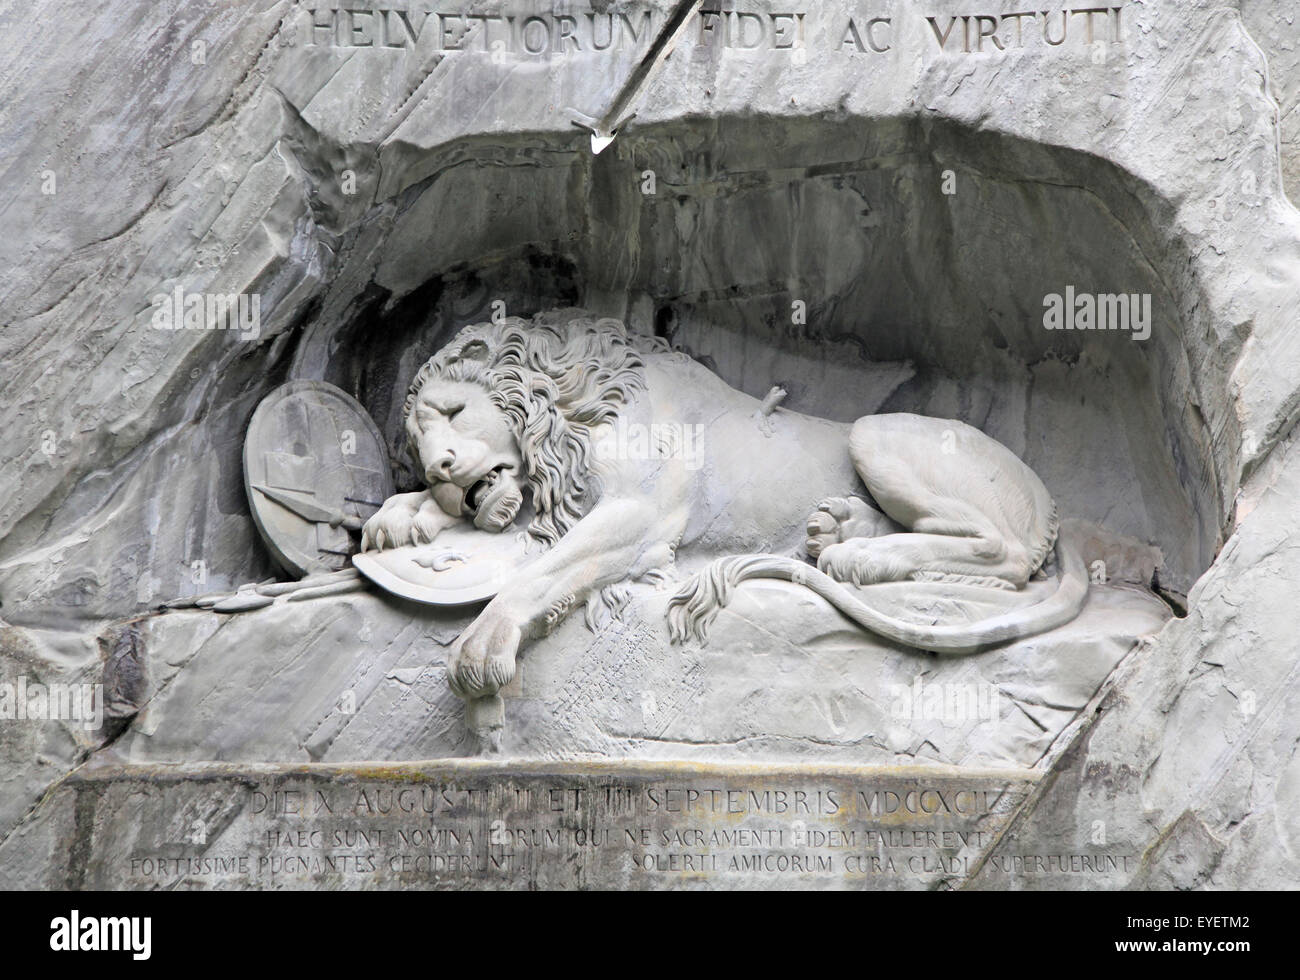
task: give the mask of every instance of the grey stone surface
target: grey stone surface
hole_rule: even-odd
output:
[[[751,584],[721,615],[706,646],[667,642],[667,593],[636,585],[620,618],[590,630],[579,614],[525,652],[518,676],[506,690],[505,752],[513,757],[551,759],[648,758],[780,760],[832,759],[840,762],[1033,767],[1141,637],[1158,632],[1169,613],[1164,604],[1133,586],[1093,587],[1084,613],[1068,628],[969,658],[940,658],[871,639],[822,600],[784,582]],[[478,745],[466,730],[462,703],[447,689],[445,650],[479,610],[444,611],[371,593],[271,606],[231,618],[204,611],[178,611],[146,622],[143,641],[150,669],[142,712],[113,746],[112,755],[129,762],[353,762],[461,757],[478,754]],[[861,590],[872,601],[930,616],[954,600],[937,587],[878,586]],[[1005,595],[1007,605],[1039,600],[1048,583],[1040,583],[1025,596]]]
[[[1242,0],[1239,6],[1244,26],[1267,57],[1269,69],[1269,90],[1278,107],[1279,140],[1286,190],[1293,201],[1300,197],[1300,33],[1297,29],[1300,13],[1293,4],[1268,0]]]
[[[144,649],[147,713],[122,733],[60,721],[0,726],[0,849],[28,857],[23,883],[55,881],[33,841],[70,815],[67,793],[32,813],[47,788],[90,756],[272,759],[467,752],[461,716],[448,713],[431,646],[452,642],[463,621],[418,617],[365,593],[281,603],[231,619],[212,612],[149,613],[162,599],[231,591],[276,575],[247,510],[239,455],[257,403],[287,378],[328,380],[357,397],[379,424],[404,491],[417,483],[399,460],[402,397],[413,370],[460,327],[492,314],[580,304],[672,340],[755,398],[781,384],[791,409],[844,421],[875,410],[962,418],[1022,455],[1067,513],[1143,543],[1166,596],[1188,608],[1102,681],[1158,612],[1120,586],[1094,595],[1128,617],[1087,641],[1095,659],[1064,685],[1013,658],[978,675],[1013,691],[1017,711],[1065,694],[1008,743],[978,749],[1048,773],[972,879],[980,887],[1057,887],[1085,881],[1035,862],[1047,853],[1141,855],[1140,867],[1106,862],[1090,887],[1297,887],[1296,650],[1291,612],[1300,578],[1287,551],[1299,523],[1292,430],[1300,407],[1300,214],[1300,81],[1293,0],[1162,0],[1122,4],[1122,43],[1090,48],[1075,17],[1061,46],[1042,43],[1042,18],[997,27],[1008,50],[959,51],[960,20],[944,51],[914,3],[882,2],[890,50],[840,43],[857,5],[832,2],[808,10],[804,46],[744,50],[690,33],[643,93],[635,119],[599,157],[573,119],[599,116],[643,48],[581,50],[445,49],[435,19],[407,49],[331,45],[288,0],[201,5],[130,0],[105,6],[45,0],[0,4],[0,24],[48,24],[0,55],[3,283],[0,288],[0,680],[89,683],[103,677],[131,688],[121,633],[138,616]],[[721,738],[677,721],[664,754],[764,753],[886,762],[886,756],[970,762],[936,730],[887,734],[879,685],[916,675],[901,651],[835,652],[833,633],[817,633],[819,683],[781,673],[810,704],[793,720],[738,661],[752,620],[737,618],[723,698],[755,694]],[[557,657],[526,664],[508,707],[542,756],[655,754],[641,702],[604,701],[552,733],[544,705],[589,638],[575,621],[553,637]],[[1043,331],[1040,298],[1065,287],[1152,294],[1152,337]],[[258,294],[258,332],[154,329],[154,296]],[[329,720],[342,677],[312,669],[323,661],[370,693],[347,726]],[[216,699],[200,736],[178,709],[203,690]],[[867,696],[843,696],[843,671],[869,672]],[[666,4],[614,4],[611,13],[662,18]],[[384,645],[369,664],[356,651],[364,626]],[[933,0],[939,26],[970,5]],[[797,644],[772,658],[808,668]],[[287,638],[268,652],[255,623]],[[852,706],[841,724],[828,685]]]
[[[1143,855],[1140,867],[1115,868],[1104,878],[1111,887],[1294,888],[1300,880],[1295,813],[1297,763],[1295,722],[1300,670],[1295,641],[1266,642],[1270,629],[1281,631],[1293,624],[1294,556],[1289,539],[1275,536],[1278,523],[1293,520],[1300,478],[1294,437],[1258,472],[1252,493],[1243,499],[1238,513],[1248,512],[1217,565],[1197,584],[1188,618],[1171,623],[1158,643],[1137,653],[1117,674],[1096,713],[1085,719],[1069,750],[1057,761],[1028,809],[1020,814],[993,855],[1007,860],[1064,840],[1084,847],[1100,832],[1108,846]],[[1032,877],[994,873],[975,875],[974,883],[983,887],[1033,887]]]

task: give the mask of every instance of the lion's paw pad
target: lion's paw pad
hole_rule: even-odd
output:
[[[805,548],[811,558],[818,559],[829,546],[852,538],[874,536],[878,531],[881,515],[863,500],[856,497],[834,497],[819,502],[818,509],[807,518]]]

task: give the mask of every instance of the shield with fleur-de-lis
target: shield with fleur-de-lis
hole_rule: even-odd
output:
[[[522,531],[498,533],[478,529],[467,521],[439,531],[434,542],[354,555],[352,562],[363,575],[385,591],[417,602],[442,606],[471,604],[489,599],[517,575],[526,574],[523,568],[543,550]]]

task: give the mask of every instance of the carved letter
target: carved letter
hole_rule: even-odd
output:
[[[986,15],[979,15],[975,18],[977,29],[977,50],[982,52],[982,41],[987,37],[998,50],[1004,50],[1004,45],[996,35],[998,24],[997,18]]]
[[[850,17],[841,41],[838,48],[842,48],[847,44],[851,42],[859,52],[865,53],[866,49],[863,44],[853,19]]]
[[[935,18],[927,15],[926,19],[929,23],[934,33],[941,50],[946,49],[946,43],[958,18],[952,17],[946,30],[941,34],[938,28]],[[852,20],[849,24],[852,25]]]
[[[873,51],[880,53],[890,50],[892,44],[886,43],[882,46],[878,45],[875,39],[875,27],[879,24],[885,24],[887,27],[891,25],[891,18],[885,17],[877,17],[869,21],[867,25],[867,33],[868,41]]]
[[[309,9],[308,12],[311,18],[309,32],[310,43],[314,46],[319,46],[316,37],[317,31],[325,31],[328,39],[323,46],[328,46],[335,41],[337,11],[333,9],[328,9],[324,11],[328,16],[328,20],[322,23],[319,18],[317,9]]]

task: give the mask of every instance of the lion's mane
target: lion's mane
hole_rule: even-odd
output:
[[[592,428],[615,420],[624,406],[645,387],[644,361],[621,321],[571,309],[545,312],[527,320],[515,316],[468,326],[420,368],[412,382],[404,405],[404,421],[412,455],[418,461],[418,432],[414,430],[413,410],[421,389],[433,378],[482,384],[494,403],[508,416],[519,444],[536,515],[527,530],[535,537],[551,546],[583,516],[591,494],[599,492],[590,473]]]

